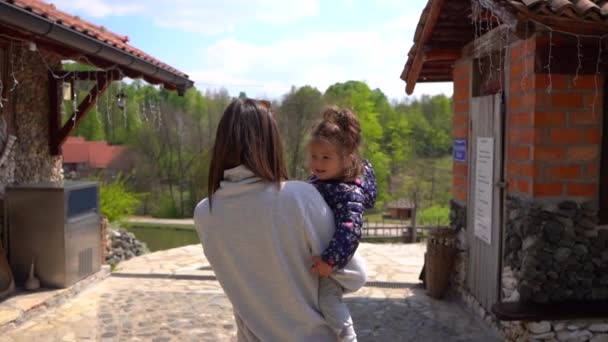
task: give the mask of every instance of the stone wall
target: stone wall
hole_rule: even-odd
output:
[[[4,195],[4,188],[10,184],[18,184],[42,181],[57,181],[63,179],[60,156],[50,156],[49,149],[49,140],[48,124],[50,110],[48,84],[48,72],[46,64],[58,70],[61,70],[61,59],[55,55],[43,52],[32,52],[26,49],[15,48],[8,60],[13,60],[12,66],[9,64],[9,72],[13,72],[18,83],[14,85],[11,79],[9,85],[12,90],[7,93],[7,101],[3,102],[3,106],[0,116],[0,121],[8,124],[7,134],[13,135],[17,137],[14,148],[6,161],[0,168],[0,196]],[[44,62],[40,56],[44,56]]]
[[[454,265],[454,273],[452,279],[452,283],[458,287],[465,287],[467,256],[466,231],[466,206],[458,200],[453,199],[450,203],[450,227],[457,231],[457,247],[458,251]]]
[[[23,49],[16,52],[21,56],[16,56],[15,60],[19,60],[23,65],[23,69],[15,74],[19,83],[9,101],[14,101],[13,130],[17,138],[15,150],[15,169],[13,182],[17,184],[45,181],[58,181],[63,179],[62,166],[62,160],[60,156],[50,156],[49,149],[49,138],[48,124],[50,112],[48,82],[48,72],[46,64],[57,70],[61,70],[61,58],[52,54],[32,52]],[[44,56],[44,62],[40,56]]]
[[[529,332],[528,336],[530,341],[579,341],[602,342],[608,342],[608,320],[592,320],[588,321],[582,320],[572,320],[570,321],[549,321],[533,322],[526,324],[526,328]]]
[[[10,81],[4,85],[6,90],[0,111],[0,158],[4,152],[8,138],[11,134],[17,138],[12,148],[0,166],[0,198],[4,197],[5,187],[11,184],[18,184],[41,181],[57,181],[63,179],[62,168],[62,161],[60,156],[50,156],[49,149],[48,119],[50,111],[48,85],[48,71],[45,64],[61,70],[61,58],[43,51],[35,52],[16,46],[7,59],[9,73],[13,74],[18,83],[13,82],[12,76],[4,79]],[[4,235],[5,228],[0,221],[0,240]],[[44,62],[40,56],[44,56]]]
[[[505,264],[512,269],[517,279],[517,288],[521,301],[538,303],[557,302],[572,300],[608,300],[608,236],[608,230],[597,229],[597,210],[594,204],[589,202],[580,204],[570,201],[565,201],[558,204],[533,202],[510,196],[508,206],[508,219],[506,229]]]

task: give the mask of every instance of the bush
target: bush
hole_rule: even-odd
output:
[[[120,175],[114,180],[115,181],[102,183],[100,187],[100,200],[101,214],[107,218],[111,222],[119,220],[132,214],[140,203],[140,202],[135,193],[128,190],[125,182]]]
[[[152,216],[158,218],[181,218],[179,214],[179,209],[169,195],[165,195],[158,200],[158,205],[153,212]]]
[[[450,211],[448,207],[433,206],[423,210],[419,214],[419,219],[422,224],[427,225],[449,225],[449,213]]]

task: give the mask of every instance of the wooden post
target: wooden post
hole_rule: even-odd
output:
[[[418,192],[414,192],[414,206],[412,214],[412,219],[411,230],[412,228],[411,237],[411,242],[416,244],[417,240],[417,235],[416,220],[418,204]]]

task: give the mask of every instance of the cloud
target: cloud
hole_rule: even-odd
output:
[[[320,0],[298,1],[270,0],[235,0],[213,1],[181,0],[132,0],[128,1],[108,0],[55,0],[59,7],[69,12],[96,17],[130,15],[143,17],[168,31],[178,34],[185,31],[199,33],[210,36],[201,39],[208,45],[188,57],[196,62],[189,63],[188,73],[200,89],[226,87],[233,95],[243,90],[251,96],[278,97],[288,92],[292,85],[312,85],[323,91],[333,83],[354,80],[366,81],[371,88],[379,88],[392,99],[405,97],[404,84],[399,78],[407,57],[424,2],[402,2],[390,0],[374,0],[381,11],[388,15],[365,22],[358,22],[326,20],[334,17],[335,13],[320,13]],[[289,24],[289,37],[268,35],[252,42],[250,32],[244,33],[245,29],[263,28],[264,33],[278,24]],[[451,95],[453,87],[449,84],[417,84],[416,93],[444,93]],[[367,6],[355,0],[341,0],[339,8],[349,7],[355,13],[375,10],[374,6]],[[303,19],[312,19],[309,23]]]
[[[260,94],[272,97],[278,97],[289,91],[291,86],[313,85],[323,92],[332,84],[349,80],[365,81],[371,88],[380,88],[390,98],[401,98],[405,96],[404,83],[399,77],[406,60],[413,31],[409,30],[395,30],[394,23],[386,23],[385,27],[377,31],[305,32],[287,39],[262,45],[241,41],[233,37],[222,39],[200,51],[203,68],[190,71],[189,75],[199,86],[212,85],[224,85],[232,94],[244,89],[251,97]],[[422,94],[419,90],[424,89],[424,93],[452,95],[452,84],[418,85],[416,94]]]
[[[57,7],[72,13],[79,13],[96,18],[131,14],[151,18],[156,25],[191,32],[213,35],[234,31],[237,26],[252,23],[279,24],[289,23],[304,17],[318,15],[320,8],[320,0],[298,1],[270,0],[227,0],[219,1],[175,0],[171,1],[159,0],[130,0],[126,6],[125,1],[119,0],[56,0]]]
[[[138,4],[135,2],[128,4],[124,4],[124,2],[119,2],[113,3],[106,0],[54,0],[54,4],[60,9],[72,13],[76,13],[97,18],[109,16],[120,16],[135,13],[141,13],[145,8],[142,4]]]

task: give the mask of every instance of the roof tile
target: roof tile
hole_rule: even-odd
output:
[[[182,77],[187,77],[186,74],[144,53],[140,50],[128,44],[130,37],[113,33],[105,27],[96,25],[77,16],[73,16],[56,8],[55,5],[38,0],[13,0],[14,5],[54,21],[58,24],[71,28],[77,31],[125,51],[150,62],[160,68],[176,74]]]
[[[565,17],[578,20],[608,23],[608,0],[511,0],[510,3],[520,10],[523,7],[533,13],[546,16],[550,16]]]

